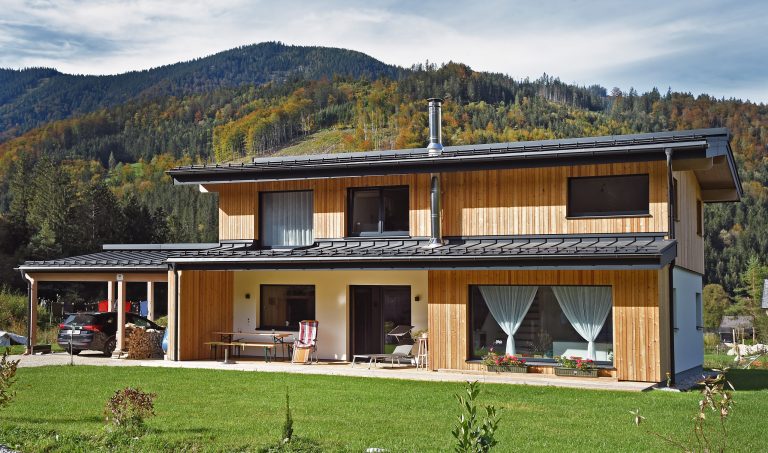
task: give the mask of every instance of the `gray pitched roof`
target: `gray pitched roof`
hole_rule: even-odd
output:
[[[719,330],[725,332],[729,332],[733,329],[753,329],[753,318],[750,316],[745,316],[724,316],[721,322]]]
[[[163,270],[171,263],[183,268],[220,269],[304,269],[308,268],[331,269],[429,269],[452,268],[565,268],[571,269],[594,268],[658,268],[668,263],[676,255],[676,243],[661,236],[643,236],[605,235],[577,236],[566,236],[458,238],[450,238],[444,246],[429,249],[427,239],[394,239],[320,240],[311,246],[289,249],[260,249],[251,244],[222,244],[215,247],[177,250],[131,250],[109,251],[58,260],[26,262],[20,269],[27,272],[46,270]]]
[[[661,160],[667,147],[675,150],[675,159],[725,156],[731,171],[735,190],[741,195],[741,186],[729,144],[728,129],[719,128],[612,136],[470,145],[445,147],[439,156],[430,156],[426,148],[398,150],[258,158],[249,163],[181,166],[168,171],[177,184],[190,184],[354,176],[461,171],[539,166],[558,166],[582,163]]]
[[[669,262],[676,253],[675,242],[655,236],[541,236],[526,237],[449,238],[444,246],[433,248],[426,247],[429,241],[425,239],[395,239],[321,240],[311,246],[289,249],[261,249],[249,247],[178,252],[169,258],[168,262],[183,265],[223,268],[238,267],[256,269],[351,268],[405,269],[466,268],[505,268],[509,267],[544,268],[579,268],[599,266],[615,268],[642,267],[657,268]]]

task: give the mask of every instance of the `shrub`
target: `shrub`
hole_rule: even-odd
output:
[[[7,347],[3,352],[2,358],[0,358],[0,409],[8,405],[15,395],[15,392],[10,389],[16,380],[15,376],[19,360],[8,360],[9,350]]]
[[[515,356],[508,354],[501,356],[497,354],[491,350],[489,353],[482,358],[483,362],[486,366],[509,367],[525,367],[526,363],[525,359],[519,358]]]
[[[594,370],[596,366],[593,360],[589,359],[584,359],[580,357],[570,356],[572,357],[563,357],[559,356],[554,359],[564,368],[576,369],[585,371],[589,371]]]
[[[168,323],[168,318],[167,316],[163,316],[154,320],[154,322],[158,325],[162,327],[166,327],[167,329]]]
[[[467,382],[465,389],[466,396],[459,394],[455,395],[462,409],[457,426],[452,430],[452,434],[456,440],[455,451],[459,453],[482,453],[487,452],[497,444],[495,433],[498,427],[499,420],[494,406],[484,406],[485,415],[481,420],[475,401],[480,392],[478,382]]]
[[[106,421],[118,427],[133,428],[143,428],[145,418],[155,415],[154,408],[154,400],[157,394],[151,393],[146,393],[137,388],[127,387],[116,391],[108,401],[105,408]]]
[[[701,451],[706,452],[723,452],[728,451],[728,435],[726,422],[733,410],[733,387],[727,380],[725,374],[727,370],[722,371],[715,377],[707,377],[700,383],[703,387],[701,391],[701,398],[698,404],[698,411],[693,418],[693,440],[679,440],[647,429],[646,432],[659,438],[670,445],[685,452]],[[633,416],[635,425],[639,426],[645,419],[638,409],[630,412]],[[707,420],[715,420],[708,424]]]
[[[718,334],[710,332],[704,334],[704,343],[706,350],[715,350],[720,343],[720,338]]]

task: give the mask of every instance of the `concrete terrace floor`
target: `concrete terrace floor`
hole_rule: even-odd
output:
[[[643,382],[618,381],[611,378],[570,378],[551,375],[456,371],[449,370],[434,372],[416,368],[412,366],[380,364],[369,369],[367,362],[352,366],[349,362],[337,361],[333,362],[325,361],[315,364],[293,364],[289,362],[277,360],[267,364],[261,359],[247,357],[237,358],[235,363],[225,364],[221,361],[205,360],[175,362],[159,359],[139,360],[113,359],[94,352],[84,352],[72,358],[75,366],[129,366],[227,370],[251,372],[272,372],[295,373],[313,375],[331,375],[372,378],[383,378],[425,381],[454,382],[477,381],[484,383],[507,384],[516,384],[601,390],[636,391],[646,391],[654,385]],[[19,367],[31,367],[65,365],[70,364],[70,356],[65,353],[53,353],[44,355],[22,356],[11,356],[12,359],[20,359]]]

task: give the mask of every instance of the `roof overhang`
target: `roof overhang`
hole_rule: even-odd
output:
[[[175,168],[168,171],[176,184],[211,184],[335,178],[518,168],[525,168],[665,160],[667,148],[673,151],[673,164],[677,169],[694,171],[701,185],[703,202],[738,201],[743,191],[729,142],[728,129],[720,128],[614,136],[503,143],[445,147],[440,156],[430,156],[426,148],[402,150],[259,158],[250,163],[232,164],[195,165]]]
[[[319,240],[311,246],[280,250],[260,249],[250,241],[190,246],[179,249],[146,246],[138,250],[127,250],[120,246],[105,247],[105,252],[54,260],[26,262],[17,269],[28,275],[34,274],[50,281],[95,281],[114,280],[117,273],[124,274],[124,281],[147,281],[147,275],[155,275],[159,281],[165,280],[170,269],[231,270],[302,270],[306,269],[417,270],[462,269],[601,269],[608,270],[631,269],[658,269],[669,264],[676,255],[676,241],[664,239],[663,234],[630,235],[566,235],[446,238],[446,244],[436,248],[427,247],[428,239],[391,239]]]

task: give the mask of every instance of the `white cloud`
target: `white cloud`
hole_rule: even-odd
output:
[[[569,82],[650,89],[653,85],[681,90],[708,91],[718,96],[735,96],[768,99],[766,86],[756,74],[738,86],[726,83],[728,67],[738,67],[738,59],[730,63],[719,42],[741,38],[743,46],[757,39],[765,42],[762,29],[768,18],[768,9],[760,2],[745,2],[726,8],[714,0],[704,0],[683,5],[657,0],[648,3],[623,5],[616,2],[587,2],[554,0],[536,5],[497,1],[470,3],[388,1],[362,3],[340,0],[324,2],[221,0],[215,2],[134,0],[129,2],[98,0],[73,0],[22,2],[0,0],[0,51],[0,67],[52,66],[65,72],[103,74],[143,69],[199,57],[241,45],[277,40],[291,44],[342,47],[362,51],[385,62],[405,66],[428,60],[434,62],[459,61],[479,70],[507,73],[514,77],[537,77],[545,72]],[[709,47],[721,60],[710,81],[684,64],[669,65],[705,54]],[[768,69],[759,45],[753,58],[761,60],[757,73]]]

